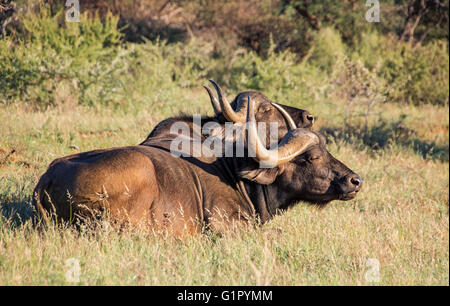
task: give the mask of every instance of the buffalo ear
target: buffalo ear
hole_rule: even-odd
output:
[[[277,177],[283,171],[279,167],[269,168],[260,168],[256,165],[248,165],[239,169],[238,172],[239,177],[255,182],[259,184],[266,185],[273,183]]]

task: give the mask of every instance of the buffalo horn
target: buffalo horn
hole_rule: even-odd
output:
[[[211,103],[214,110],[216,116],[218,116],[222,111],[221,107],[218,101],[214,96],[211,90],[208,86],[204,85],[203,86],[206,90],[207,91],[210,98]]]
[[[217,83],[212,80],[210,80],[210,81],[215,88],[217,92],[219,100],[220,105],[224,116],[229,122],[238,123],[238,122],[245,123],[246,121],[245,110],[244,110],[240,112],[235,112],[226,98],[223,94],[223,93],[220,87]]]
[[[298,128],[289,130],[287,134],[282,138],[277,149],[266,149],[259,138],[257,130],[254,109],[254,102],[248,97],[247,118],[247,139],[248,149],[255,153],[255,160],[260,162],[266,167],[274,167],[288,162],[304,152],[312,146],[319,143],[319,139],[317,135],[306,129]]]

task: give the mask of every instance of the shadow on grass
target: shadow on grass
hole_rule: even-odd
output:
[[[29,221],[30,221],[34,213],[33,209],[31,205],[31,197],[22,197],[20,196],[0,194],[0,218],[8,221],[15,226],[20,226]]]
[[[368,148],[375,151],[389,147],[394,145],[413,150],[417,154],[425,159],[429,159],[443,161],[449,161],[449,147],[445,145],[440,145],[433,141],[427,141],[420,139],[417,135],[416,131],[405,126],[403,122],[404,116],[397,121],[391,122],[382,121],[376,125],[367,128],[359,126],[348,125],[341,128],[323,128],[319,131],[330,139],[345,141],[361,149]]]

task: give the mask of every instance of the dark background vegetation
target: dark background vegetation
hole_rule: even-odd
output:
[[[1,0],[0,15],[0,102],[9,103],[16,100],[29,101],[39,106],[58,103],[57,90],[48,80],[63,80],[63,85],[78,93],[74,103],[91,104],[111,102],[118,103],[130,96],[124,85],[128,83],[125,78],[149,72],[140,59],[159,56],[161,60],[167,59],[170,65],[159,73],[183,86],[197,86],[206,78],[214,78],[227,87],[237,91],[243,88],[265,89],[273,87],[289,89],[293,85],[276,76],[288,70],[289,77],[294,76],[292,83],[302,83],[294,78],[298,67],[309,70],[328,84],[335,80],[328,77],[342,70],[339,63],[345,61],[374,73],[377,80],[385,84],[379,90],[388,100],[400,103],[448,105],[448,1],[426,0],[380,1],[380,23],[368,23],[364,17],[369,7],[361,0],[332,1],[244,0],[223,1],[203,0],[186,1],[182,0],[109,0],[80,1],[83,22],[78,25],[64,23],[64,1],[21,0],[17,1]],[[270,65],[272,70],[260,71]]]

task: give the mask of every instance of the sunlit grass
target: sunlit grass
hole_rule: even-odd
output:
[[[31,215],[30,196],[35,184],[50,162],[57,157],[77,152],[100,148],[139,144],[158,121],[175,113],[163,105],[159,109],[140,107],[133,111],[114,111],[106,107],[95,110],[91,108],[55,109],[33,112],[21,106],[3,107],[0,112],[0,204],[4,217],[0,219],[0,285],[33,284],[66,284],[67,260],[73,258],[79,260],[81,268],[80,285],[138,284],[143,285],[329,285],[449,285],[449,229],[448,206],[449,201],[448,124],[448,108],[428,107],[420,108],[383,104],[376,111],[386,110],[382,115],[371,117],[370,125],[375,126],[378,120],[393,122],[406,114],[405,125],[417,132],[414,137],[443,146],[447,151],[447,159],[438,158],[432,154],[424,156],[406,144],[393,143],[376,151],[358,142],[339,137],[329,139],[329,151],[364,178],[364,187],[355,200],[347,202],[336,201],[322,209],[302,203],[263,226],[221,235],[205,234],[179,240],[138,230],[117,231],[107,226],[94,231],[79,232],[72,228],[51,226],[41,231],[34,230],[26,219]],[[187,112],[211,113],[207,95],[199,89],[191,90],[180,90],[181,109]],[[327,111],[334,107],[304,103],[303,107],[319,117],[317,129],[342,125],[342,117]],[[365,275],[371,267],[366,265],[371,257],[380,262],[380,282],[368,283]]]

